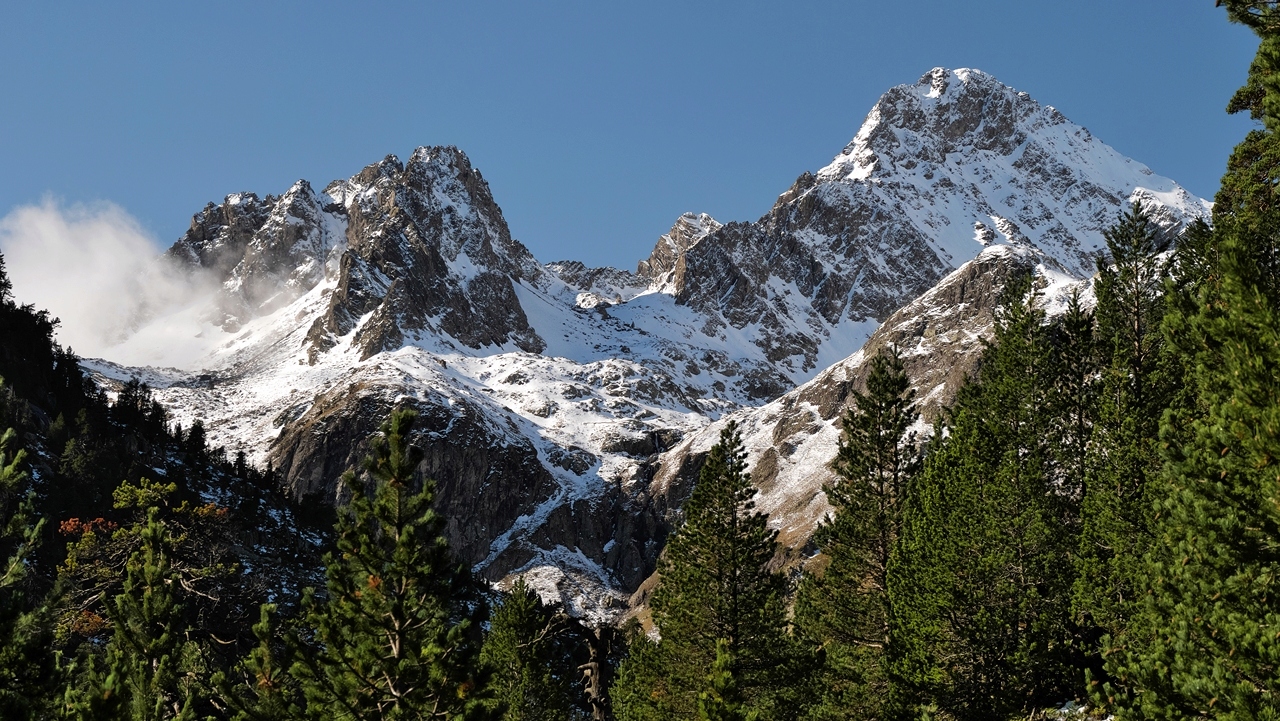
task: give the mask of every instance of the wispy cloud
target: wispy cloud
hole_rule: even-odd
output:
[[[182,310],[209,297],[210,285],[206,278],[186,274],[160,259],[161,248],[131,215],[118,206],[108,203],[64,206],[50,199],[38,205],[20,207],[0,219],[0,242],[17,301],[45,308],[62,320],[58,339],[82,356],[113,358],[111,351],[147,321]],[[184,338],[192,336],[191,324],[174,330]]]

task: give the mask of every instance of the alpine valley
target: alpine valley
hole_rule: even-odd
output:
[[[321,189],[301,179],[280,196],[236,193],[199,211],[165,258],[216,287],[198,307],[146,319],[105,358],[83,364],[108,389],[138,376],[178,422],[203,421],[210,443],[274,469],[290,496],[303,505],[341,502],[338,478],[368,452],[367,439],[395,406],[420,412],[414,442],[426,452],[421,470],[439,482],[438,505],[454,552],[494,583],[521,574],[543,594],[593,622],[613,621],[642,604],[662,546],[723,423],[734,418],[744,429],[760,508],[768,512],[792,561],[802,557],[812,531],[828,509],[821,487],[830,477],[841,413],[864,380],[864,360],[880,348],[896,345],[931,421],[975,366],[1000,288],[1015,269],[1033,269],[1050,313],[1094,272],[1105,229],[1130,205],[1141,201],[1159,225],[1171,231],[1209,215],[1210,204],[1112,149],[1055,110],[977,70],[938,68],[881,96],[850,143],[826,167],[800,175],[759,220],[724,223],[705,214],[682,214],[634,271],[537,260],[513,237],[480,172],[457,147],[419,147],[404,161],[391,155]],[[160,342],[175,324],[196,338],[194,352]]]

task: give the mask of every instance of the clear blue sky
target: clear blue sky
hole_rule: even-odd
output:
[[[471,2],[8,3],[0,20],[0,214],[50,195],[66,203],[110,200],[135,215],[160,245],[172,243],[206,202],[240,190],[279,194],[300,177],[322,186],[392,152],[405,158],[416,145],[458,144],[487,177],[514,233],[543,261],[568,258],[632,268],[681,211],[707,211],[722,221],[757,219],[802,171],[820,168],[848,142],[881,92],[938,66],[980,68],[1062,112],[1111,145],[1203,196],[1212,196],[1230,150],[1251,124],[1222,110],[1242,80],[1257,43],[1209,0],[722,2]]]

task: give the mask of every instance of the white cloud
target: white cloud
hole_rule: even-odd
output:
[[[210,286],[206,278],[188,275],[160,259],[160,247],[125,210],[109,202],[65,207],[49,199],[39,205],[20,207],[0,219],[0,243],[16,301],[46,309],[62,320],[57,339],[83,357],[101,357],[129,362],[110,352],[145,323],[161,316],[173,316],[209,298]],[[197,330],[190,323],[172,324],[174,341],[190,339]]]

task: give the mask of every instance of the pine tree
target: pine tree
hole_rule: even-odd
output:
[[[223,703],[231,712],[231,721],[285,721],[302,718],[296,681],[288,675],[280,653],[280,643],[273,619],[277,609],[274,604],[263,604],[260,608],[260,621],[252,627],[258,643],[243,660],[238,663],[231,673],[220,672],[213,677],[212,685],[217,689]]]
[[[1171,448],[1162,497],[1154,504],[1155,537],[1142,569],[1138,618],[1109,643],[1106,669],[1114,680],[1097,699],[1104,704],[1115,706],[1121,718],[1280,718],[1280,702],[1274,683],[1280,657],[1280,607],[1276,600],[1276,580],[1280,575],[1280,511],[1273,502],[1280,496],[1280,411],[1280,339],[1276,301],[1258,292],[1257,269],[1235,245],[1243,239],[1226,235],[1223,245],[1222,284],[1213,306],[1189,320],[1186,330],[1204,338],[1196,382],[1206,414],[1190,422],[1190,437],[1182,448]]]
[[[68,690],[67,701],[69,715],[80,719],[134,721],[183,721],[196,719],[196,700],[202,696],[200,653],[197,645],[187,640],[181,617],[182,610],[176,596],[177,577],[170,568],[169,557],[172,541],[156,507],[149,509],[147,526],[140,533],[141,546],[128,560],[123,590],[115,598],[110,611],[113,632],[106,648],[104,661],[91,660],[89,668],[80,685]]]
[[[1069,294],[1065,312],[1049,330],[1054,363],[1048,401],[1052,410],[1052,437],[1057,440],[1052,447],[1057,474],[1054,483],[1062,494],[1072,497],[1083,495],[1088,471],[1088,457],[1097,418],[1097,402],[1099,391],[1097,379],[1100,366],[1094,330],[1094,314],[1084,308],[1079,287]]]
[[[421,452],[408,444],[415,413],[407,409],[394,412],[372,444],[364,469],[373,480],[371,495],[357,485],[352,472],[342,479],[355,492],[348,506],[341,511],[336,527],[338,553],[325,556],[327,598],[320,600],[308,589],[302,602],[309,632],[291,670],[305,693],[307,715],[319,719],[478,719],[489,718],[487,681],[478,664],[479,634],[486,609],[468,570],[452,559],[442,533],[443,519],[433,511],[434,484],[428,479],[416,493],[412,489]]]
[[[1280,245],[1273,230],[1280,226],[1280,211],[1275,202],[1274,178],[1280,169],[1280,11],[1274,3],[1225,1],[1230,18],[1249,25],[1262,39],[1247,85],[1233,100],[1231,110],[1251,109],[1264,123],[1235,148],[1215,203],[1213,238],[1207,242],[1202,232],[1192,239],[1189,268],[1203,273],[1183,286],[1196,294],[1173,304],[1165,322],[1165,338],[1184,353],[1190,373],[1188,393],[1166,414],[1161,430],[1167,455],[1153,511],[1153,538],[1139,576],[1139,603],[1128,629],[1108,640],[1106,662],[1110,682],[1094,682],[1094,699],[1123,719],[1280,719],[1276,680],[1280,673],[1280,607],[1275,590],[1280,573],[1280,393]]]
[[[575,643],[568,617],[542,602],[536,591],[519,578],[493,613],[480,657],[481,663],[493,670],[491,686],[495,694],[495,708],[505,707],[502,718],[508,721],[565,721],[581,715],[574,701],[582,695],[577,683],[577,664],[574,659]]]
[[[184,445],[184,449],[191,458],[193,464],[197,463],[205,457],[207,444],[205,428],[201,419],[196,419],[188,430]]]
[[[1069,615],[1070,563],[1064,563],[1073,545],[1070,502],[1054,488],[1053,450],[1049,431],[1054,425],[1047,390],[1053,386],[1053,363],[1042,313],[1034,303],[1029,274],[1011,281],[997,313],[994,340],[983,355],[979,379],[963,388],[944,428],[938,428],[922,474],[909,486],[903,506],[903,526],[889,566],[889,600],[892,605],[890,663],[893,712],[912,715],[932,706],[947,717],[962,719],[1004,718],[1070,697],[1073,684]]]
[[[889,558],[901,527],[901,503],[907,485],[919,470],[921,454],[910,428],[918,418],[912,390],[897,351],[881,352],[872,358],[865,393],[853,392],[853,406],[846,411],[837,455],[833,463],[838,480],[824,489],[834,515],[817,530],[813,539],[828,561],[822,575],[805,575],[796,601],[796,624],[800,633],[822,645],[826,661],[819,684],[824,697],[809,713],[818,719],[859,719],[878,718],[887,695],[887,676],[883,665],[885,649],[891,644],[891,609],[887,592]]]
[[[0,304],[9,303],[12,299],[12,283],[7,274],[4,257],[0,252]]]
[[[1158,447],[1158,423],[1174,392],[1174,372],[1164,366],[1168,363],[1160,328],[1165,309],[1163,292],[1168,270],[1161,255],[1167,246],[1141,204],[1137,204],[1105,233],[1110,258],[1099,261],[1096,283],[1098,344],[1109,359],[1103,371],[1098,416],[1088,453],[1090,469],[1082,504],[1082,524],[1073,602],[1074,612],[1085,625],[1096,627],[1104,633],[1115,633],[1126,627],[1132,611],[1137,569],[1151,539],[1152,480],[1158,475],[1161,463]]]
[[[733,669],[735,664],[727,640],[718,638],[715,649],[715,660],[707,680],[710,688],[699,695],[698,706],[698,718],[702,721],[756,721],[759,717],[758,711],[748,711],[742,702]]]
[[[611,692],[615,711],[621,720],[689,718],[696,716],[698,695],[705,686],[706,670],[714,664],[717,639],[725,639],[734,660],[734,672],[747,704],[771,718],[784,719],[796,713],[795,704],[782,701],[795,662],[786,628],[784,600],[786,579],[766,568],[777,551],[776,532],[768,529],[766,516],[754,511],[754,489],[746,465],[746,455],[736,423],[727,423],[717,445],[711,449],[692,494],[684,507],[686,521],[667,546],[659,566],[660,581],[650,603],[661,641],[655,645],[636,638]]]
[[[16,432],[10,428],[0,434],[0,550],[8,556],[0,570],[0,717],[8,719],[36,718],[46,712],[43,702],[49,695],[53,671],[52,656],[49,652],[50,636],[48,603],[33,587],[30,566],[44,523],[43,519],[35,520],[32,495],[29,488],[29,476],[23,468],[26,452],[16,448]]]
[[[617,677],[609,689],[611,705],[618,721],[659,721],[671,717],[669,708],[682,689],[683,677],[676,675],[683,671],[682,660],[676,656],[671,643],[656,642],[636,623],[626,636],[626,652],[618,670]]]

